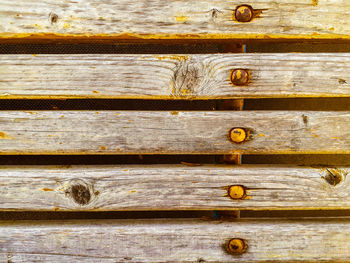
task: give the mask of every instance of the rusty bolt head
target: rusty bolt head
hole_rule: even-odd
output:
[[[232,199],[243,199],[246,195],[246,191],[244,187],[240,185],[233,185],[229,187],[228,192],[228,196]]]
[[[236,238],[232,238],[228,243],[228,247],[227,245],[228,252],[235,255],[239,255],[245,253],[248,247],[246,243],[243,239]]]
[[[241,5],[236,7],[234,15],[235,15],[235,19],[239,22],[250,22],[253,18],[253,13],[254,15],[253,9],[251,6],[247,5]]]
[[[235,143],[240,143],[244,142],[247,138],[247,132],[242,128],[234,128],[230,130],[229,135],[230,140]]]
[[[248,70],[242,69],[234,69],[231,74],[231,80],[232,84],[237,85],[235,86],[240,86],[247,85],[249,81],[249,74]]]

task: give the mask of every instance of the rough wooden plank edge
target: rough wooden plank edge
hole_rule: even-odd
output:
[[[253,154],[322,153],[343,154],[350,153],[350,112],[282,111],[208,111],[204,112],[196,111],[181,112],[175,111],[59,111],[0,111],[0,154],[48,154],[52,155],[63,154]],[[247,136],[246,141],[239,143],[230,142],[229,131],[236,126],[245,129]]]
[[[23,210],[40,211],[109,211],[116,210],[120,211],[145,210],[226,210],[247,209],[251,210],[316,209],[350,209],[350,202],[348,168],[316,168],[265,166],[218,166],[208,165],[191,167],[186,165],[118,166],[92,166],[54,167],[36,166],[20,167],[12,166],[8,167],[0,166],[0,210],[5,211]],[[238,186],[244,189],[244,193],[239,193],[235,196],[228,196],[230,186]]]
[[[294,262],[298,261],[319,262],[348,262],[350,255],[350,226],[349,219],[333,219],[325,218],[321,220],[309,219],[295,220],[243,220],[232,222],[189,220],[109,220],[80,221],[0,222],[0,258],[2,262],[100,262],[104,263],[125,262],[270,262]],[[247,246],[246,252],[238,256],[227,253],[227,242],[234,238],[243,239]]]
[[[160,99],[218,99],[284,97],[350,97],[350,70],[350,53],[264,54],[256,54],[164,55],[98,55],[94,54],[78,55],[0,55],[1,60],[0,71],[0,99],[31,99],[103,98]],[[244,86],[235,86],[230,82],[231,72],[235,69],[246,69],[250,75],[249,83]]]

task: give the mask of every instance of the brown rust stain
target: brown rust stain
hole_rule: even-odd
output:
[[[308,124],[308,116],[304,115],[302,115],[302,119],[305,126],[309,125]]]
[[[342,79],[338,79],[338,83],[341,84],[345,84],[348,82],[346,80]]]
[[[14,138],[8,135],[3,132],[0,132],[0,139],[12,139]]]
[[[311,0],[312,4],[312,6],[317,6],[318,4],[318,0]]]
[[[193,167],[200,166],[203,164],[195,163],[184,162],[182,160],[181,164],[186,166]]]
[[[103,146],[98,147],[102,150],[107,150],[107,147]]]

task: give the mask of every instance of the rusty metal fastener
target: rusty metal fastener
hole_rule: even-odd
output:
[[[227,246],[228,252],[235,255],[239,255],[245,253],[248,247],[246,243],[243,239],[238,238],[234,238],[229,241]]]
[[[246,195],[246,191],[244,187],[240,185],[233,185],[228,188],[228,196],[232,199],[243,199]]]
[[[229,137],[231,141],[236,143],[240,143],[244,142],[247,138],[247,132],[242,128],[232,128],[229,133]]]
[[[234,15],[235,15],[235,19],[239,22],[250,22],[253,18],[254,14],[253,9],[251,6],[247,5],[241,5],[236,7]]]
[[[245,69],[234,69],[231,74],[231,78],[230,78],[233,85],[240,86],[247,85],[249,81],[249,71]]]

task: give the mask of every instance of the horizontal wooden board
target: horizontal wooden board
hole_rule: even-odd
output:
[[[2,0],[0,7],[0,35],[1,39],[12,38],[29,38],[43,39],[78,38],[103,39],[107,38],[136,40],[141,39],[228,39],[236,38],[243,39],[278,39],[289,38],[312,39],[350,39],[350,21],[346,18],[350,11],[350,5],[348,1],[342,0],[332,0],[330,4],[328,0],[252,0],[242,1],[204,0],[199,1],[189,0],[168,1],[158,0],[146,0],[138,1],[122,0],[116,1],[104,0],[98,1],[94,0],[74,1],[63,2],[58,0],[46,1],[30,1],[20,0],[14,5],[12,0]],[[251,22],[243,23],[233,20],[234,9],[241,4],[248,4],[255,10],[256,16]]]
[[[205,55],[50,55],[1,55],[0,76],[0,98],[6,99],[17,98],[113,98],[174,99],[248,98],[271,97],[299,97],[350,96],[350,53],[345,53],[323,54],[227,54]],[[245,86],[234,86],[230,80],[231,70],[244,68],[250,71],[251,81]]]
[[[350,224],[349,219],[297,220],[244,220],[232,222],[188,220],[162,220],[74,221],[0,222],[0,256],[1,262],[104,262],[194,262],[288,262],[304,261],[311,262],[348,262],[350,257]],[[244,239],[248,247],[245,253],[241,255],[232,255],[226,252],[226,243],[233,238]]]
[[[147,111],[5,111],[0,111],[0,154],[235,154],[244,153],[248,154],[259,153],[350,153],[350,112],[276,111],[213,111],[201,112],[192,111],[185,112]],[[242,143],[234,143],[229,140],[229,131],[236,127],[241,127],[247,130],[248,140]]]
[[[350,209],[350,202],[348,168],[312,168],[290,167],[256,166],[188,166],[184,165],[120,166],[87,166],[63,167],[0,167],[0,210],[66,211],[151,210],[187,210],[256,209]],[[242,186],[246,191],[246,196],[240,199],[232,199],[227,195],[228,188],[233,185]]]

